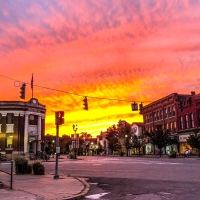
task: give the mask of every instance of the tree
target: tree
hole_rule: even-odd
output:
[[[164,132],[163,130],[159,129],[158,130],[149,132],[145,132],[145,135],[150,138],[153,145],[157,146],[158,150],[159,148],[159,154],[161,158],[162,153],[162,149],[167,146],[167,145],[172,143],[173,140],[170,137],[169,132]]]
[[[121,146],[118,139],[118,130],[115,125],[112,126],[107,129],[107,134],[105,138],[108,140],[108,147],[112,152],[113,153],[114,151],[118,151],[121,147]]]
[[[63,134],[65,135],[61,135],[63,136],[59,139],[60,152],[64,153],[69,152],[69,146],[71,143],[71,137],[67,135]]]
[[[86,132],[82,132],[80,135],[79,139],[80,145],[84,146],[83,147],[83,151],[85,151],[85,155],[88,154],[89,150],[89,145],[92,138],[91,134],[89,134]]]
[[[119,136],[123,141],[123,145],[125,146],[126,150],[126,156],[128,156],[128,150],[132,147],[131,140],[131,126],[127,124],[128,125],[123,126],[125,127],[120,127],[119,130]]]
[[[194,131],[194,134],[190,134],[190,135],[187,140],[187,143],[193,148],[194,148],[198,149],[199,153],[199,158],[200,156],[200,134],[197,129]]]
[[[133,135],[132,137],[132,141],[130,142],[132,142],[131,146],[134,148],[138,149],[139,155],[140,157],[140,149],[143,144],[143,142],[141,138],[139,137],[141,136]]]

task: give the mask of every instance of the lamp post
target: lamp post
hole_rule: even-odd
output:
[[[77,144],[77,139],[76,132],[78,128],[78,127],[77,123],[75,126],[73,123],[73,129],[75,133],[74,137],[75,143],[75,148],[74,146],[75,150],[75,156],[74,154],[75,158],[74,156],[75,160],[77,156],[77,148],[76,150]]]
[[[125,138],[126,153],[127,158],[128,156],[128,135],[126,133]]]

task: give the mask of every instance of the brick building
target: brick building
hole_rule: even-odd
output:
[[[143,107],[142,115],[143,113],[144,126],[145,130],[149,131],[153,131],[157,129],[161,129],[165,131],[163,132],[169,131],[172,136],[177,136],[179,143],[176,145],[166,146],[165,153],[172,150],[176,150],[183,154],[186,148],[190,148],[186,141],[189,135],[189,134],[193,133],[194,129],[199,128],[200,118],[199,120],[200,114],[200,95],[195,95],[195,92],[191,92],[191,94],[183,94],[173,93],[154,102]],[[156,150],[150,142],[146,146],[146,153],[157,153],[157,148]],[[179,102],[182,101],[183,105],[183,112],[179,108]]]
[[[0,101],[0,152],[8,154],[17,153],[27,153],[39,151],[41,150],[41,145],[39,141],[44,138],[45,130],[45,120],[46,106],[39,103],[37,99],[31,98],[29,102],[13,101]]]

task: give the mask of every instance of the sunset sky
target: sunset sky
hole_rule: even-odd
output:
[[[139,103],[144,101],[144,105],[175,92],[183,94],[190,94],[192,90],[199,94],[200,78],[200,0],[9,0],[0,0],[0,80],[1,84],[0,91],[0,101],[25,101],[20,98],[19,82],[13,80],[18,80],[27,83],[25,102],[31,98],[31,89],[30,85],[32,73],[34,77],[34,97],[38,99],[40,103],[46,105],[47,110],[46,117],[46,134],[56,134],[55,119],[55,111],[65,110],[65,124],[60,127],[60,134],[73,134],[72,124],[78,124],[78,133],[87,132],[95,136],[122,119],[130,123],[137,122],[142,122],[142,116],[131,110],[131,103],[135,101]],[[85,111],[83,107],[83,98],[88,96],[89,110]]]

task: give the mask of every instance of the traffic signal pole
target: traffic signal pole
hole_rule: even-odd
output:
[[[60,125],[64,124],[64,111],[57,111],[59,112],[55,112],[55,116],[56,132],[56,159],[55,172],[54,179],[58,179],[59,178],[58,171],[58,158],[60,153],[59,138],[59,125]]]
[[[59,178],[58,171],[58,158],[59,154],[58,156],[59,148],[60,148],[59,145],[59,126],[60,125],[56,124],[56,159],[55,172],[54,179],[58,179]]]

